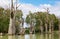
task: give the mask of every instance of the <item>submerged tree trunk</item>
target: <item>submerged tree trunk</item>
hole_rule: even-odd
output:
[[[48,25],[49,21],[48,23],[49,20],[48,15],[49,17],[48,13],[49,15],[49,8],[47,8],[45,9],[47,13],[45,14],[47,14],[46,17],[45,21],[46,21],[45,25],[46,31],[47,34],[48,32]]]
[[[30,34],[32,34],[32,28],[33,28],[31,23],[30,28]]]
[[[15,34],[15,30],[14,19],[11,19],[10,17],[10,22],[9,27],[8,34],[12,34],[10,35]]]
[[[10,18],[10,22],[9,27],[8,34],[12,35],[15,34],[15,18],[14,14],[13,10],[14,12],[13,8],[14,10],[13,4],[13,0],[11,0],[11,9]]]
[[[53,24],[54,26],[53,20],[51,25],[52,27],[52,33],[54,33],[54,28]]]
[[[25,34],[25,30],[23,26],[24,24],[24,19],[21,18],[20,20],[20,24],[18,30],[19,28],[19,33],[17,34],[22,34],[20,35]]]
[[[42,34],[43,32],[43,25],[42,20],[40,20],[41,24],[40,22],[40,28]]]
[[[34,33],[33,32],[33,25],[31,20],[30,27],[30,34]]]
[[[47,35],[48,30],[47,23],[45,23],[45,32]]]
[[[51,21],[49,24],[49,34],[51,34]]]
[[[44,27],[40,26],[41,33],[43,33],[43,28]]]

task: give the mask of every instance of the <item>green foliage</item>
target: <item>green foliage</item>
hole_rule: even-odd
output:
[[[9,24],[10,18],[10,10],[8,9],[5,10],[4,8],[0,8],[0,34],[1,32],[4,33],[8,33]],[[16,21],[16,26],[20,26],[18,25],[20,24],[18,20],[21,18],[22,18],[23,14],[21,10],[17,10],[16,17],[17,18]]]
[[[7,33],[8,30],[8,26],[9,26],[9,16],[8,17],[9,13],[7,13],[7,10],[5,10],[3,8],[0,8],[0,32]],[[4,12],[5,11],[5,12]]]
[[[21,17],[22,19],[23,14],[21,10],[17,10],[16,13],[17,11],[16,16],[16,18],[20,19]]]
[[[41,25],[44,27],[45,27],[45,23],[48,23],[48,27],[49,26],[49,22],[51,22],[52,20],[55,31],[56,30],[58,30],[58,22],[59,22],[57,18],[54,14],[50,14],[45,12],[33,12],[35,13],[30,12],[29,13],[26,18],[25,22],[30,25],[32,25],[32,23],[35,28],[35,30],[39,32],[40,26]],[[0,7],[0,32],[7,33],[8,31],[9,24],[10,14],[10,10],[8,9],[4,10],[6,9]],[[17,10],[16,12],[17,12],[15,16],[16,16],[16,26],[20,26],[18,25],[22,22],[25,23],[21,20],[23,19],[24,20],[22,16],[23,16],[23,14],[21,10]],[[28,30],[25,32],[30,32]],[[47,20],[47,16],[48,14],[48,18]],[[41,23],[41,22],[42,22],[43,23]],[[18,28],[17,27],[17,29],[18,29]]]
[[[40,29],[40,25],[44,26],[42,27],[44,28],[45,27],[45,23],[47,23],[48,24],[47,28],[49,25],[49,22],[52,22],[54,27],[54,29],[59,29],[55,27],[58,27],[58,20],[54,14],[50,14],[46,12],[35,12],[33,13],[32,13],[28,15],[27,15],[26,19],[26,23],[29,24],[30,24],[30,20],[32,20],[34,18],[36,22],[35,23],[35,27],[36,29],[34,30],[39,31]],[[29,18],[30,15],[31,18]],[[41,23],[42,20],[42,25]],[[34,16],[34,17],[33,18],[33,16]],[[48,17],[48,18],[47,19],[47,17]]]

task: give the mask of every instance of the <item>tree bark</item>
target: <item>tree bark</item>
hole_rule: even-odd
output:
[[[14,19],[11,19],[10,17],[10,22],[9,27],[8,34],[12,34],[10,35],[15,34],[15,28]]]
[[[43,33],[43,26],[40,26],[41,33]]]
[[[42,34],[43,32],[43,24],[41,19],[40,21],[40,28]]]
[[[45,23],[45,29],[46,35],[48,31],[47,28],[47,23]]]
[[[51,34],[51,21],[49,24],[49,34]]]
[[[30,34],[34,33],[33,32],[33,29],[32,22],[30,24]]]
[[[14,35],[15,33],[15,18],[13,10],[14,12],[13,1],[14,0],[11,0],[11,10],[10,17],[10,21],[8,33],[10,35]]]

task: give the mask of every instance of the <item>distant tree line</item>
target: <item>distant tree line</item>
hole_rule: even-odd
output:
[[[59,24],[58,26],[59,22],[58,19],[54,14],[50,14],[46,12],[33,12],[35,13],[29,12],[31,14],[28,14],[26,18],[26,22],[29,26],[30,24],[31,31],[34,31],[35,30],[35,32],[42,32],[46,31],[46,27],[47,27],[47,31],[49,31],[50,27],[52,29],[53,27],[53,30],[58,30],[59,28]],[[47,13],[48,15],[48,20],[47,17]],[[32,30],[33,28],[34,30]],[[46,24],[48,25],[45,25]],[[35,28],[36,29],[34,29],[34,28]]]
[[[44,12],[36,12],[32,13],[30,10],[29,13],[26,18],[25,22],[26,22],[29,27],[30,25],[29,30],[31,34],[32,31],[33,33],[35,29],[35,32],[40,32],[41,30],[42,32],[45,31],[46,29],[45,23],[47,23],[48,27],[47,25],[48,28],[47,29],[51,28],[50,27],[50,22],[52,26],[53,25],[54,30],[58,30],[59,25],[58,27],[58,25],[59,21],[57,17],[53,14],[49,14],[50,13]],[[9,24],[10,16],[10,10],[9,9],[5,9],[1,7],[0,8],[0,34],[1,32],[4,33],[8,33]],[[21,10],[17,10],[16,17],[16,25],[14,25],[18,28],[15,29],[17,29],[16,32],[18,32],[18,29],[19,27],[16,26],[19,26],[21,22],[20,18],[21,19],[23,19],[22,15],[23,17],[23,14]],[[48,14],[48,19],[47,18],[46,14],[47,15]],[[46,21],[48,20],[48,22]],[[44,31],[42,31],[42,30],[43,30]]]

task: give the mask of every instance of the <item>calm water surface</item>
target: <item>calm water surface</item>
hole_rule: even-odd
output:
[[[5,35],[7,36],[0,36],[0,39],[60,39],[60,35],[57,33],[53,34],[32,34],[20,35],[9,36]]]

